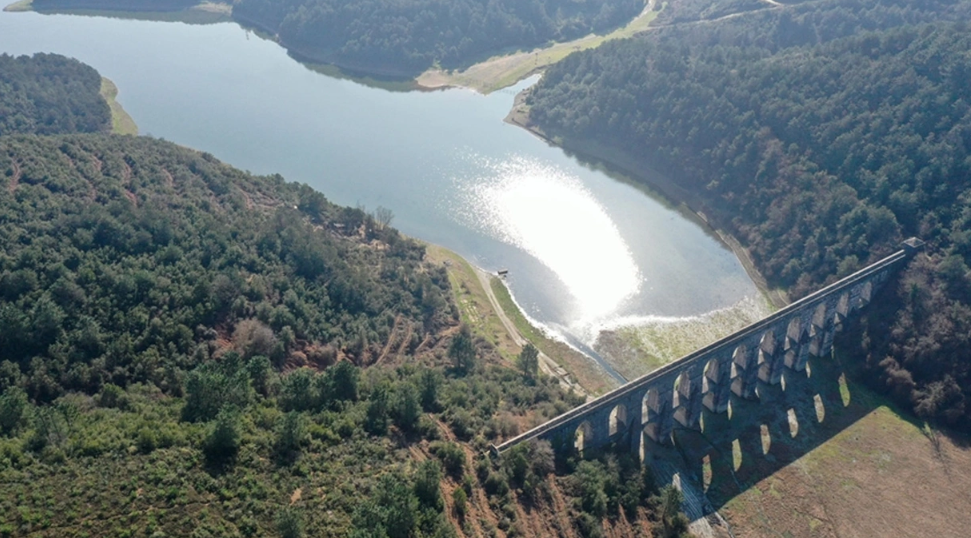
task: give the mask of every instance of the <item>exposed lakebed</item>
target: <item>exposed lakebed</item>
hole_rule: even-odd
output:
[[[531,319],[583,348],[593,345],[601,329],[697,318],[718,310],[761,305],[756,288],[732,252],[686,214],[624,181],[582,162],[525,131],[502,121],[513,104],[514,94],[533,81],[486,96],[462,89],[427,92],[391,91],[323,74],[292,60],[282,48],[232,23],[201,25],[85,16],[0,13],[0,53],[56,52],[88,63],[119,86],[118,100],[138,123],[140,132],[206,151],[234,166],[261,174],[280,173],[289,180],[308,183],[339,204],[391,208],[395,226],[411,236],[448,247],[486,270],[509,269],[508,284],[517,302]],[[627,367],[628,377],[641,371]]]

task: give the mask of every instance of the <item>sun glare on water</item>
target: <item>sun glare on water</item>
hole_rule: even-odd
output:
[[[611,218],[578,178],[572,177],[555,168],[518,156],[501,163],[482,163],[483,178],[471,183],[469,216],[474,217],[476,226],[485,227],[488,233],[529,253],[555,273],[574,298],[575,310],[569,325],[585,325],[608,316],[616,311],[626,299],[639,291],[641,277],[630,251]]]

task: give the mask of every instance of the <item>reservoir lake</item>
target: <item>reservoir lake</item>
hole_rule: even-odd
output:
[[[307,183],[337,203],[373,210],[381,205],[394,213],[392,225],[411,236],[449,248],[485,270],[509,269],[507,284],[517,302],[531,320],[587,352],[601,330],[659,320],[695,317],[757,297],[758,291],[733,253],[688,215],[619,177],[584,163],[526,131],[503,122],[517,93],[537,79],[485,96],[463,88],[429,92],[389,90],[323,74],[292,59],[282,47],[230,22],[202,25],[88,16],[0,12],[0,52],[16,55],[50,52],[78,58],[118,84],[118,100],[137,122],[141,133],[205,151],[236,167],[258,174],[282,174],[287,180]]]

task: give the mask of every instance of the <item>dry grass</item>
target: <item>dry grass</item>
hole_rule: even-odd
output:
[[[511,361],[518,355],[521,349],[511,338],[500,320],[495,314],[486,294],[475,273],[475,269],[461,256],[439,245],[426,244],[426,259],[436,265],[445,265],[448,273],[454,299],[459,309],[461,321],[471,327],[475,335],[482,337],[492,343],[504,359]]]
[[[750,449],[743,455],[749,467],[737,471],[738,477],[747,487],[738,495],[722,476],[721,485],[709,492],[730,524],[736,537],[839,537],[916,536],[953,537],[966,536],[971,525],[969,506],[971,486],[971,451],[966,440],[947,438],[901,414],[879,397],[841,376],[826,402],[826,418],[819,424],[815,415],[798,411],[800,423],[794,437],[780,424],[770,424],[771,446],[766,456]],[[731,492],[723,502],[718,501],[719,489]]]
[[[561,341],[548,337],[541,329],[534,327],[524,315],[513,299],[504,283],[495,276],[491,281],[491,287],[501,307],[522,335],[567,372],[567,376],[578,383],[591,395],[603,394],[617,387],[617,382],[593,360]]]
[[[112,129],[112,133],[130,135],[138,135],[138,128],[133,119],[116,100],[118,93],[118,87],[109,79],[102,77],[100,93],[109,105],[111,111]]]
[[[3,11],[10,12],[26,12],[32,10],[32,0],[19,0],[4,7]]]
[[[610,40],[627,38],[645,30],[660,12],[654,10],[652,0],[641,14],[627,25],[608,34],[602,35],[591,35],[575,40],[529,51],[521,51],[513,54],[494,57],[474,65],[463,71],[447,71],[439,69],[430,69],[417,78],[418,85],[428,88],[436,88],[448,86],[458,86],[470,88],[485,94],[510,86],[527,77],[561,60],[573,52],[595,48]]]

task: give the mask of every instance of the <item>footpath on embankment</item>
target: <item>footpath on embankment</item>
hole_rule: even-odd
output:
[[[550,337],[541,329],[531,324],[516,304],[505,285],[498,277],[474,266],[458,254],[438,245],[426,243],[428,258],[432,263],[444,265],[448,273],[453,294],[462,322],[468,324],[476,335],[485,339],[494,345],[499,355],[512,365],[516,365],[518,355],[527,342],[532,343],[540,353],[540,368],[543,373],[557,378],[565,389],[571,390],[586,398],[604,393],[617,387],[618,383],[593,360],[565,343]]]

